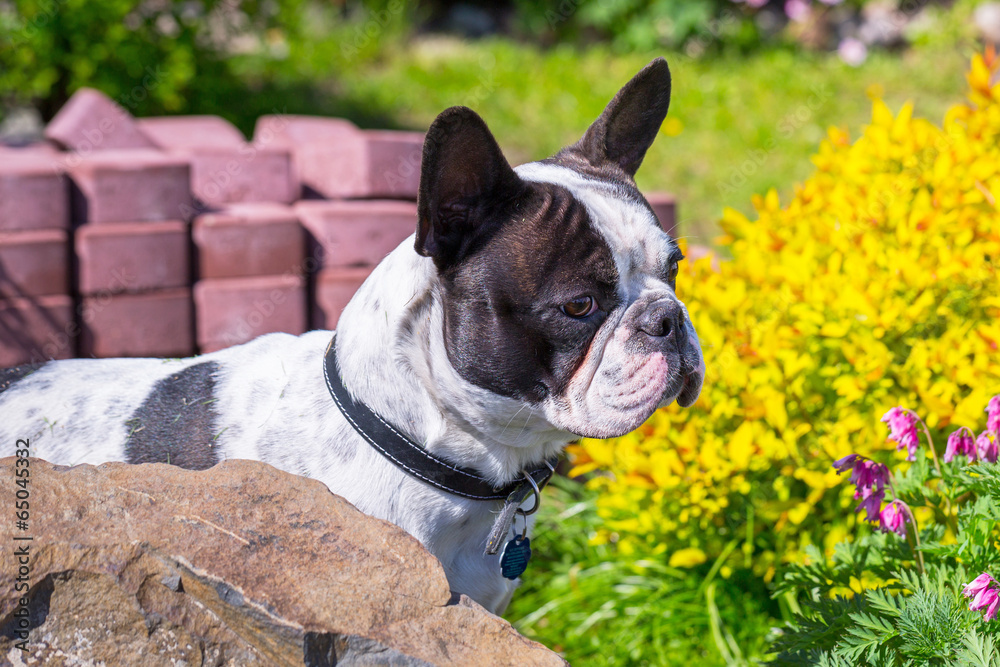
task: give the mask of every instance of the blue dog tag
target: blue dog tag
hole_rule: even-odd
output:
[[[500,557],[501,572],[503,577],[512,580],[516,579],[525,571],[531,556],[530,539],[525,536],[516,536],[505,545]]]

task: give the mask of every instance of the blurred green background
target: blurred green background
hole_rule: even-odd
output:
[[[667,57],[674,77],[670,115],[637,177],[640,188],[677,194],[681,232],[693,244],[711,245],[724,206],[751,213],[751,196],[777,187],[783,198],[813,170],[809,159],[831,125],[857,130],[869,121],[872,97],[882,97],[893,111],[913,99],[915,114],[935,121],[964,95],[968,58],[1000,33],[1000,7],[989,2],[909,0],[564,0],[557,2],[358,2],[311,0],[0,0],[0,139],[11,142],[30,140],[79,86],[100,88],[137,116],[217,113],[249,135],[258,115],[276,113],[341,116],[367,128],[425,129],[438,112],[457,103],[471,106],[485,118],[513,164],[540,158],[577,139],[622,84],[655,55]],[[760,661],[784,611],[758,578],[719,577],[714,563],[683,570],[648,561],[638,566],[609,545],[590,544],[598,524],[591,491],[562,478],[546,493],[526,583],[507,615],[523,632],[563,652],[575,664],[750,664]]]
[[[667,56],[675,79],[669,120],[638,176],[639,187],[676,193],[684,232],[693,243],[710,244],[723,206],[749,211],[750,195],[775,186],[784,191],[810,171],[809,156],[830,125],[857,127],[869,117],[869,95],[882,95],[893,109],[912,98],[918,114],[935,120],[962,94],[962,69],[977,46],[976,3],[962,0],[950,6],[918,0],[827,3],[791,0],[807,7],[809,20],[793,21],[790,2],[742,3],[729,0],[564,0],[548,3],[385,2],[193,0],[0,0],[0,116],[22,120],[27,106],[47,122],[76,88],[86,85],[101,89],[138,116],[200,113],[222,115],[249,134],[258,115],[279,112],[342,116],[364,127],[424,129],[438,112],[456,103],[474,107],[484,116],[513,163],[539,158],[576,139],[624,82],[655,55]],[[874,36],[862,63],[850,65],[836,51],[867,26]]]

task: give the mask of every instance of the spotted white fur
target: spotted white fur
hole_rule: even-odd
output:
[[[209,361],[217,365],[213,397],[219,407],[211,444],[218,459],[259,459],[287,471],[315,478],[368,514],[391,521],[412,534],[440,559],[452,586],[492,610],[503,610],[517,584],[500,577],[497,557],[483,557],[483,546],[498,507],[493,503],[465,499],[443,492],[401,472],[361,439],[334,406],[323,380],[322,363],[332,332],[314,331],[298,337],[274,333],[240,346],[189,359],[73,360],[48,364],[0,395],[0,443],[29,436],[38,457],[64,465],[125,460],[130,418],[160,379]],[[653,276],[673,245],[644,208],[615,196],[613,189],[557,167],[530,163],[517,169],[522,178],[560,184],[586,205],[591,218],[612,250],[621,280],[622,308],[603,325],[566,397],[534,406],[495,394],[463,380],[447,360],[443,330],[442,290],[432,260],[415,254],[411,236],[378,265],[345,309],[338,334],[338,360],[349,391],[418,439],[430,452],[479,470],[496,483],[508,483],[524,468],[556,455],[567,442],[599,421],[620,429],[661,399],[655,389],[668,373],[662,359],[630,357],[616,334],[626,308],[649,291],[673,291]],[[698,339],[688,324],[695,352]],[[648,396],[636,393],[652,386]]]

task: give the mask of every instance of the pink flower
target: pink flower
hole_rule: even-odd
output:
[[[963,585],[963,595],[966,597],[973,597],[990,586],[995,581],[990,574],[984,572],[968,584]]]
[[[966,456],[970,464],[977,459],[977,453],[972,433],[967,427],[960,427],[959,429],[950,434],[944,456],[944,461],[949,462],[956,456]]]
[[[849,469],[853,468],[856,460],[861,457],[856,454],[851,454],[834,462],[833,466],[839,474],[844,472]]]
[[[791,21],[798,22],[806,21],[809,17],[811,13],[811,9],[807,0],[786,0],[784,7],[785,13]]]
[[[853,38],[846,38],[839,43],[838,50],[838,54],[842,61],[849,65],[856,67],[861,65],[867,58],[867,48],[864,43],[857,39]]]
[[[894,500],[886,505],[879,516],[880,529],[886,532],[894,532],[904,537],[906,536],[905,524],[909,521],[909,509],[902,501]]]
[[[989,621],[995,617],[1000,606],[1000,597],[996,589],[992,587],[996,582],[990,575],[984,572],[969,584],[965,585],[963,591],[963,596],[973,598],[969,605],[970,610],[975,611],[985,609],[984,620]]]
[[[877,486],[880,493],[883,489],[885,484],[889,478],[889,473],[888,469],[885,465],[860,457],[860,460],[855,463],[850,481],[856,485],[857,489],[855,496],[857,499],[864,489],[870,489]]]
[[[1000,446],[998,446],[998,438],[991,438],[989,431],[984,431],[977,437],[976,444],[977,453],[980,459],[989,463],[995,463],[1000,453]]]
[[[851,454],[836,461],[833,466],[839,474],[851,469],[852,473],[850,480],[856,487],[854,497],[861,500],[856,511],[866,510],[866,520],[872,522],[878,521],[881,503],[885,495],[884,488],[889,479],[889,472],[886,466],[856,454]]]
[[[883,498],[884,499],[885,493],[883,489],[876,490],[869,488],[861,492],[862,499],[855,511],[859,513],[862,509],[866,511],[865,520],[873,523],[879,521],[879,512]],[[859,497],[857,492],[854,497]]]
[[[907,409],[899,407],[893,407],[880,420],[888,423],[890,430],[889,440],[897,441],[897,450],[907,449],[907,461],[916,461],[916,453],[919,443],[915,416]]]
[[[987,424],[987,430],[992,433],[995,437],[1000,437],[1000,395],[996,395],[991,398],[987,405],[986,411],[988,415]]]

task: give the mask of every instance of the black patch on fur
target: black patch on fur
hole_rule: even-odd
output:
[[[493,234],[481,239],[469,250],[470,260],[444,270],[440,277],[449,297],[445,299],[445,342],[452,364],[464,379],[498,394],[527,401],[541,401],[550,393],[561,394],[583,361],[592,340],[608,313],[618,306],[618,275],[609,246],[593,225],[585,206],[563,187],[547,183],[530,183],[515,203],[507,221],[497,224]],[[560,306],[583,295],[595,297],[600,310],[586,319],[574,319],[562,313]]]
[[[16,383],[43,367],[46,363],[38,364],[27,364],[4,369],[0,369],[0,393],[2,393]]]
[[[214,374],[217,370],[216,362],[205,362],[187,368],[159,381],[143,403],[126,422],[129,435],[125,448],[127,463],[168,463],[184,468],[198,470],[206,469],[219,462],[214,447],[218,432],[216,428],[217,413],[214,408]]]

